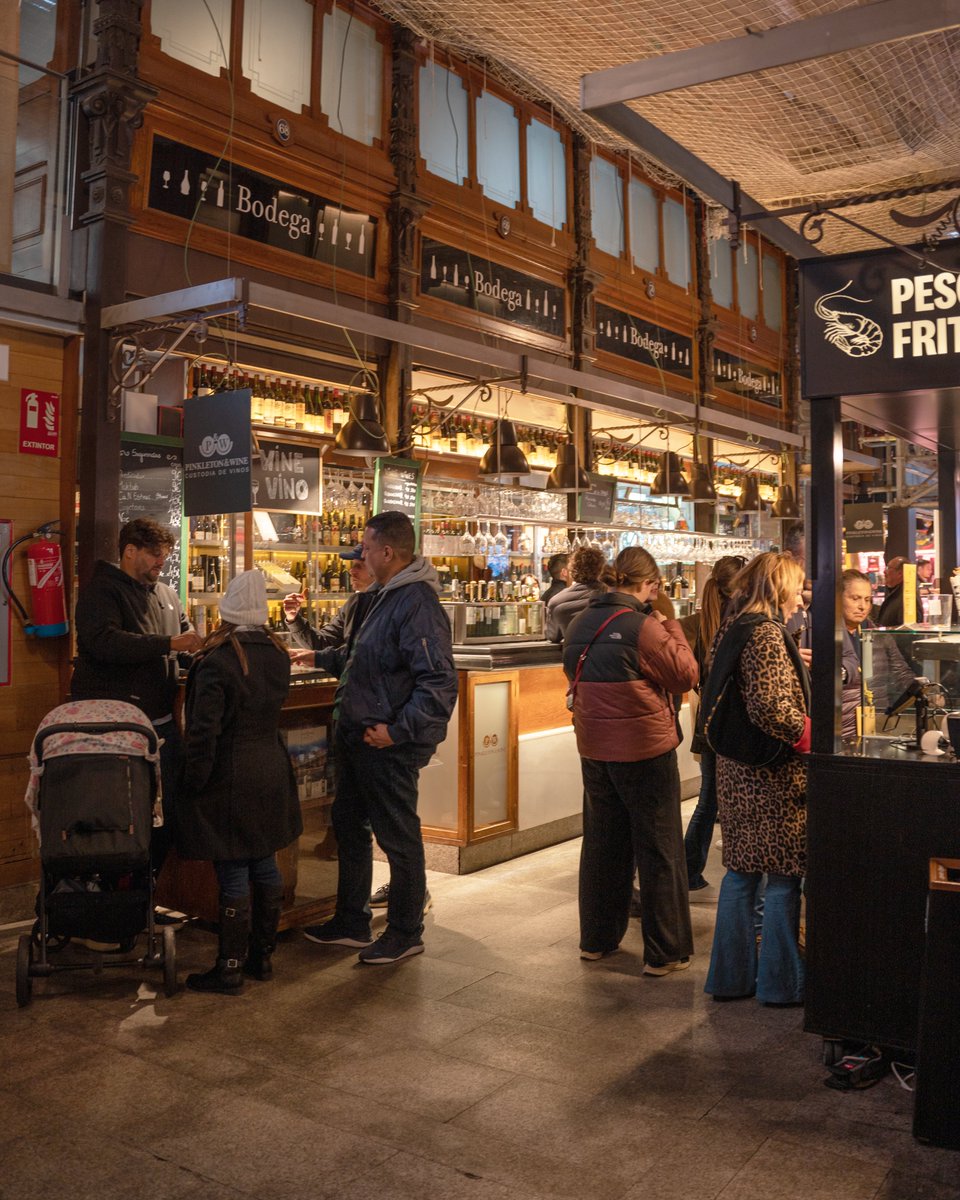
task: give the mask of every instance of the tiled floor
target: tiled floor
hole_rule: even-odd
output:
[[[804,1034],[797,1010],[766,1010],[751,1002],[717,1005],[702,993],[714,917],[715,889],[695,894],[692,907],[698,954],[690,971],[663,979],[642,977],[639,932],[631,927],[621,953],[596,964],[578,959],[576,889],[579,843],[571,842],[468,877],[430,876],[435,905],[428,917],[425,955],[390,968],[359,967],[352,951],[318,947],[295,935],[280,946],[273,984],[248,984],[242,997],[160,996],[135,973],[78,974],[36,984],[34,1005],[21,1012],[13,1000],[14,938],[0,937],[0,1197],[219,1200],[244,1197],[355,1200],[509,1200],[554,1197],[638,1200],[942,1200],[960,1196],[960,1153],[923,1148],[910,1137],[912,1099],[890,1076],[869,1091],[844,1095],[824,1088],[819,1039]],[[196,929],[177,936],[180,973],[208,963],[214,939]],[[706,874],[718,883],[723,869],[712,861]]]

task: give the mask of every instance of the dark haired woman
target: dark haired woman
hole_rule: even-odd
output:
[[[662,976],[689,966],[692,936],[683,853],[679,774],[675,750],[679,741],[673,697],[697,684],[697,665],[677,622],[667,620],[650,605],[659,583],[659,568],[649,553],[640,547],[628,547],[616,559],[614,591],[597,596],[567,630],[563,666],[574,693],[573,714],[585,790],[579,900],[581,958],[594,961],[617,950],[628,924],[635,861],[639,871],[645,975]]]
[[[177,846],[182,858],[213,860],[219,884],[219,950],[213,969],[187,977],[187,986],[194,990],[229,994],[241,991],[244,975],[269,980],[284,889],[274,853],[293,842],[303,830],[292,766],[279,734],[280,712],[288,692],[291,662],[285,646],[265,627],[268,617],[264,576],[254,569],[235,576],[220,603],[221,624],[207,638],[191,670],[187,683],[183,796],[177,820]]]

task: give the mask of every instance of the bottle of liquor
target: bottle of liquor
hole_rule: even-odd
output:
[[[299,430],[304,430],[307,428],[306,421],[306,398],[303,383],[298,383],[296,387],[295,408],[295,428]]]
[[[268,376],[266,380],[263,403],[263,419],[265,425],[276,425],[277,402],[275,388],[273,378]]]
[[[251,388],[251,421],[255,424],[263,424],[263,376],[258,374],[253,378]]]
[[[323,593],[328,594],[332,592],[332,556],[328,556],[326,560],[325,567],[322,578]]]
[[[334,594],[339,594],[340,590],[340,568],[342,565],[339,559],[334,559],[330,569],[329,582],[329,591]]]
[[[340,523],[340,545],[346,547],[352,545],[350,526],[345,513],[342,511]],[[354,522],[355,529],[355,518],[351,517]]]

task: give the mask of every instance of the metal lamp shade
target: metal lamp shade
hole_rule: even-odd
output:
[[[747,475],[740,494],[736,502],[736,509],[742,513],[757,513],[761,511],[761,500],[759,492],[759,484],[755,475]]]
[[[656,496],[690,496],[690,485],[683,473],[678,455],[674,452],[668,450],[663,456],[660,469],[657,473],[651,488],[650,494]]]
[[[576,447],[571,443],[563,443],[558,448],[557,461],[547,480],[544,490],[556,493],[572,493],[590,490],[590,480],[585,470],[579,467]]]
[[[800,518],[800,510],[791,485],[785,484],[778,489],[777,498],[773,506],[773,515],[782,520],[795,520]]]
[[[530,468],[526,458],[518,445],[513,422],[502,418],[496,424],[492,441],[480,462],[479,474],[482,479],[494,482],[503,481],[504,477],[510,478],[530,474]]]
[[[712,471],[708,463],[696,463],[694,467],[694,476],[691,486],[691,498],[694,503],[715,503],[718,499],[712,476]]]
[[[380,420],[377,398],[370,392],[362,394],[351,403],[349,418],[336,435],[335,446],[336,451],[342,454],[361,457],[376,457],[390,454],[389,441]]]

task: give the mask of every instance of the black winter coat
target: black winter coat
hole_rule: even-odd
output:
[[[296,840],[303,828],[293,770],[278,731],[280,712],[289,690],[290,662],[262,630],[249,630],[237,634],[247,654],[249,673],[244,677],[235,649],[227,642],[201,657],[191,671],[186,690],[184,765],[181,791],[177,800],[175,841],[181,857],[216,861],[266,857]]]
[[[78,654],[70,691],[73,699],[114,699],[137,705],[152,721],[171,714],[177,685],[177,656],[170,654],[170,639],[191,628],[181,609],[176,593],[162,583],[145,587],[115,565],[102,560],[96,563],[91,580],[79,592],[75,614]]]

